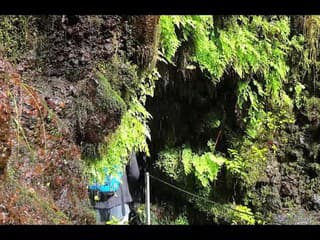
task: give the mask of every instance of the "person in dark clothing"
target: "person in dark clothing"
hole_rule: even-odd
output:
[[[129,157],[130,157],[124,173],[121,180],[121,184],[119,190],[111,197],[106,201],[95,201],[93,204],[96,211],[96,220],[97,224],[106,224],[106,222],[111,220],[114,218],[119,220],[119,224],[123,224],[128,223],[130,210],[129,204],[133,201],[129,188],[128,183],[128,179],[137,181],[139,179],[140,173],[138,166],[135,152],[133,151]]]

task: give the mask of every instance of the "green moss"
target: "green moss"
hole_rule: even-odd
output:
[[[57,208],[54,203],[47,198],[48,197],[41,196],[34,190],[27,186],[22,185],[17,181],[14,173],[12,169],[8,168],[8,175],[6,184],[13,188],[17,192],[19,197],[16,203],[19,207],[19,205],[23,207],[26,206],[34,206],[38,214],[45,216],[47,220],[54,224],[66,224],[71,223],[67,215]],[[30,218],[30,224],[34,223]]]
[[[312,96],[314,97],[306,98],[305,97],[305,101],[303,113],[308,119],[311,122],[318,125],[320,122],[320,98],[316,97]]]
[[[124,112],[126,110],[126,106],[127,106],[125,102],[120,95],[120,93],[112,88],[110,83],[106,77],[100,72],[95,73],[97,74],[99,80],[102,85],[103,88],[102,93],[102,97],[101,97],[106,103],[104,107],[107,110],[117,108],[115,109],[120,109],[121,112]]]
[[[100,63],[97,65],[97,69],[104,77],[108,82],[106,87],[109,89],[113,89],[112,94],[118,99],[120,98],[115,95],[121,96],[122,100],[127,103],[131,102],[133,98],[139,94],[140,86],[142,79],[138,77],[137,70],[137,66],[133,64],[128,61],[123,57],[116,55],[114,55],[110,62],[106,63]]]
[[[252,206],[256,213],[262,213],[266,219],[267,220],[269,211],[270,212],[275,212],[279,210],[282,206],[281,199],[278,189],[276,187],[268,185],[266,185],[259,188],[255,191],[251,191],[247,193],[246,199],[248,203]]]
[[[113,174],[113,166],[125,165],[132,150],[139,152],[145,152],[149,157],[149,149],[147,143],[147,139],[151,139],[150,132],[148,125],[151,116],[144,106],[147,96],[152,96],[155,85],[154,81],[158,78],[155,69],[150,69],[142,76],[138,77],[138,67],[130,62],[124,57],[115,54],[109,63],[101,63],[97,65],[97,75],[102,88],[98,87],[98,91],[101,92],[101,99],[103,99],[104,110],[108,111],[112,108],[120,109],[121,113],[121,123],[114,132],[105,137],[104,141],[98,145],[98,156],[87,160],[86,174],[87,172],[90,183],[97,179],[102,184],[104,177],[104,168],[109,169]]]
[[[4,16],[0,16],[0,53],[11,61],[16,62],[22,54],[30,50],[32,46],[32,42],[34,42],[34,36],[32,35],[31,28],[33,20],[33,16],[18,16],[12,15],[8,16],[2,15]]]

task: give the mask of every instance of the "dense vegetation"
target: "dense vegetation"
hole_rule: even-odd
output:
[[[163,71],[159,74],[169,74],[179,92],[190,90],[187,97],[182,93],[177,101],[180,107],[189,108],[189,114],[199,115],[192,118],[194,123],[183,136],[171,138],[173,123],[162,131],[167,131],[168,140],[161,149],[156,165],[160,170],[177,184],[192,192],[208,199],[214,199],[218,204],[204,203],[203,199],[195,199],[185,196],[198,210],[204,212],[214,222],[226,222],[236,224],[250,224],[274,221],[271,215],[282,208],[294,208],[300,205],[309,210],[313,208],[308,201],[314,197],[314,188],[303,184],[295,184],[296,193],[284,190],[287,185],[280,184],[286,180],[282,173],[289,170],[295,172],[295,178],[306,178],[314,184],[319,181],[317,175],[307,175],[311,168],[317,167],[318,150],[310,150],[318,146],[317,137],[301,143],[297,142],[295,135],[316,134],[318,128],[317,103],[319,90],[317,86],[318,58],[317,44],[319,35],[319,18],[315,16],[299,17],[277,16],[161,16],[160,61],[173,66],[180,75]],[[212,91],[205,95],[196,88],[180,86],[196,80],[200,85],[199,77],[211,82]],[[196,101],[196,94],[202,95],[206,113],[194,110],[194,105],[182,101]],[[191,72],[200,69],[201,73],[195,76]],[[161,113],[166,114],[171,111],[167,109]],[[241,210],[235,212],[229,208]],[[281,179],[276,178],[281,174]]]
[[[320,223],[312,214],[320,209],[320,144],[319,140],[320,114],[319,54],[320,20],[318,16],[237,16],[174,15],[162,16],[2,16],[0,22],[1,82],[0,115],[1,131],[0,150],[5,153],[0,160],[0,176],[5,176],[0,185],[0,190],[7,193],[1,199],[9,214],[8,223],[41,223],[41,217],[28,221],[28,213],[19,215],[19,211],[42,216],[44,223],[93,223],[85,187],[96,177],[102,182],[104,167],[112,171],[116,162],[125,165],[131,151],[142,152],[148,157],[147,167],[152,174],[198,196],[193,197],[152,180],[153,224],[191,224],[195,223],[232,224],[297,223],[301,211],[307,212],[307,223]],[[144,206],[140,204],[138,209],[142,219]],[[285,212],[290,210],[292,217]]]

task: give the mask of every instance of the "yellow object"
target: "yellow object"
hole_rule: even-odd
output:
[[[95,201],[99,201],[100,199],[98,195],[95,195],[94,198]]]

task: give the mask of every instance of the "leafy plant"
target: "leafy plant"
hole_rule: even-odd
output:
[[[177,49],[180,45],[181,44],[175,32],[175,27],[174,18],[170,16],[161,16],[160,26],[161,30],[160,45],[161,43],[161,51],[165,58],[170,62],[172,62],[172,60],[171,60],[174,56],[177,50]]]
[[[148,146],[146,142],[146,138],[150,138],[150,134],[146,122],[150,117],[150,115],[140,103],[137,101],[131,104],[128,111],[122,117],[120,126],[116,130],[115,132],[107,136],[104,143],[100,145],[99,150],[101,158],[89,162],[88,171],[90,176],[90,180],[91,184],[96,178],[99,183],[103,183],[104,177],[104,170],[105,168],[109,169],[111,175],[116,170],[112,166],[124,165],[127,163],[129,154],[133,151],[137,151],[146,152],[149,156],[149,151]]]
[[[236,205],[234,208],[235,210],[239,210],[238,211],[234,211],[232,220],[232,224],[246,224],[251,225],[255,224],[255,220],[252,213],[251,209],[245,206],[240,205]]]
[[[210,152],[203,153],[202,155],[194,154],[190,148],[185,148],[182,152],[182,162],[184,167],[184,171],[186,175],[188,175],[192,172],[195,176],[201,183],[203,187],[207,187],[208,186],[210,182],[212,182],[216,179],[221,166],[225,162],[225,158],[221,157],[222,156],[217,156]]]
[[[256,183],[259,178],[263,175],[264,168],[266,164],[267,157],[266,156],[268,149],[264,147],[262,147],[247,140],[246,139],[244,143],[239,150],[233,149],[228,149],[231,156],[231,160],[226,161],[226,166],[228,171],[239,178],[245,182],[246,186],[251,186]]]
[[[199,209],[203,212],[207,212],[209,216],[210,216],[214,219],[216,223],[229,223],[233,225],[253,225],[258,223],[258,222],[262,224],[261,220],[255,217],[255,216],[250,208],[246,206],[232,203],[233,204],[229,203],[223,204],[219,203],[211,204],[212,203],[206,204],[201,201],[195,201],[195,205],[199,207]]]
[[[120,124],[114,132],[106,136],[103,143],[100,143],[98,147],[99,157],[96,159],[87,159],[87,174],[89,178],[89,183],[93,183],[96,179],[101,185],[104,180],[104,170],[107,169],[109,174],[116,174],[117,168],[114,166],[125,166],[132,151],[139,152],[145,152],[149,157],[149,149],[147,143],[147,139],[151,140],[150,130],[148,126],[148,122],[151,118],[150,113],[146,110],[144,106],[147,96],[153,96],[154,81],[160,76],[157,71],[153,70],[145,74],[144,78],[132,86],[127,85],[129,96],[125,98],[121,97],[118,89],[119,87],[116,83],[117,74],[115,74],[103,64],[99,64],[97,74],[105,90],[107,100],[112,105],[120,107],[123,113]],[[132,76],[137,77],[137,68],[127,63],[126,67],[119,67],[124,71],[129,71]],[[117,69],[119,68],[117,58],[114,58],[112,66]],[[105,74],[111,77],[112,81],[107,79],[104,74]],[[136,92],[133,88],[137,88]]]
[[[192,175],[196,177],[199,181],[203,187],[208,187],[210,183],[216,180],[220,168],[225,161],[224,157],[214,155],[212,152],[206,152],[200,155],[194,153],[189,147],[185,147],[181,150],[177,149],[168,149],[159,153],[159,160],[157,161],[157,165],[160,169],[164,170],[166,174],[176,180],[180,179],[184,176]]]
[[[301,95],[302,92],[305,88],[306,87],[302,84],[298,82],[296,86],[294,87],[295,93],[295,105],[298,106],[296,107],[300,109],[302,105],[302,95],[301,97],[302,93]]]

